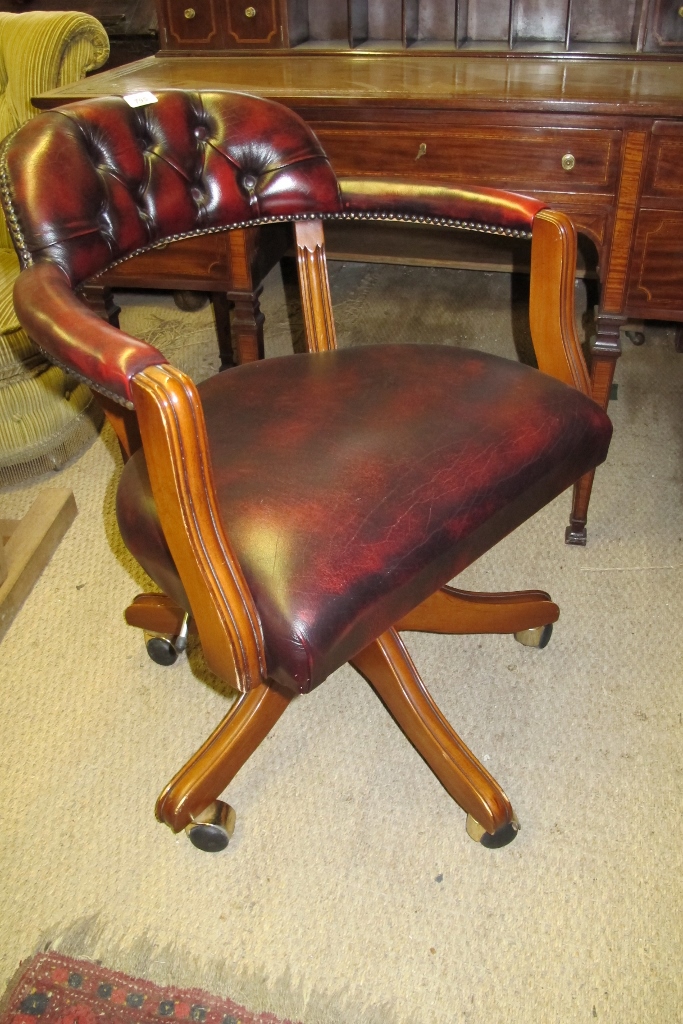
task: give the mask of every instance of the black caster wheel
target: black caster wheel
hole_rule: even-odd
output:
[[[520,829],[519,823],[516,817],[510,822],[492,834],[488,833],[469,813],[467,817],[466,830],[471,839],[488,849],[498,849],[508,845],[515,839]]]
[[[639,347],[645,344],[646,339],[643,331],[635,330],[626,330],[624,333],[631,343],[635,346]]]
[[[147,652],[152,661],[162,666],[168,666],[172,665],[177,661],[178,653],[174,645],[172,638],[159,635],[151,635],[146,638],[145,643]]]
[[[209,300],[209,295],[203,292],[185,290],[178,290],[173,293],[174,301],[177,307],[182,310],[188,312],[195,312],[200,310],[208,304]]]
[[[226,803],[220,800],[216,800],[211,804],[188,825],[185,830],[192,844],[198,849],[204,852],[215,853],[226,849],[234,831],[236,815],[234,809]]]
[[[520,631],[514,634],[516,641],[525,646],[538,649],[542,649],[547,646],[552,636],[553,628],[552,623],[547,625]]]

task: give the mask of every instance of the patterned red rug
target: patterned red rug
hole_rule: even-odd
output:
[[[55,953],[40,953],[31,959],[21,973],[19,979],[3,1001],[3,1011],[0,1015],[0,1024],[170,1024],[174,1021],[194,1022],[198,1024],[294,1024],[266,1012],[254,1013],[228,999],[217,998],[200,990],[165,988],[109,970],[88,961],[77,960]]]

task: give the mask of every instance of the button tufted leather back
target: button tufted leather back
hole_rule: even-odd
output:
[[[71,104],[43,114],[20,131],[3,157],[3,183],[15,240],[24,264],[50,260],[66,271],[72,287],[129,254],[169,238],[258,221],[339,212],[342,206],[336,178],[315,136],[295,113],[270,101],[238,93],[169,91],[159,94],[158,102],[132,109],[122,98],[110,97]]]

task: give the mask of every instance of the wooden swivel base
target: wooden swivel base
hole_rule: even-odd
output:
[[[559,609],[543,591],[490,594],[479,594],[443,587],[351,659],[351,663],[370,684],[396,722],[454,800],[468,814],[468,835],[490,848],[508,844],[520,828],[507,795],[452,728],[431,697],[398,633],[405,631],[423,631],[447,634],[512,633],[526,646],[544,647],[552,625],[559,617]],[[217,799],[275,724],[296,694],[268,680],[247,693],[241,693],[220,725],[161,793],[157,803],[156,816],[176,833],[187,827],[194,844],[205,850],[224,849],[235,821],[227,805]],[[142,595],[127,609],[126,620],[132,625],[171,637],[178,636],[186,619],[186,611],[162,595]]]

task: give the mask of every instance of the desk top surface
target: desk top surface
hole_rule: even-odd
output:
[[[603,58],[476,57],[463,55],[374,54],[361,52],[322,54],[291,52],[232,56],[152,57],[99,74],[35,98],[35,106],[50,107],[77,99],[109,94],[118,95],[175,88],[195,90],[230,89],[252,92],[297,106],[427,107],[449,109],[576,113],[658,117],[683,117],[683,62]]]

